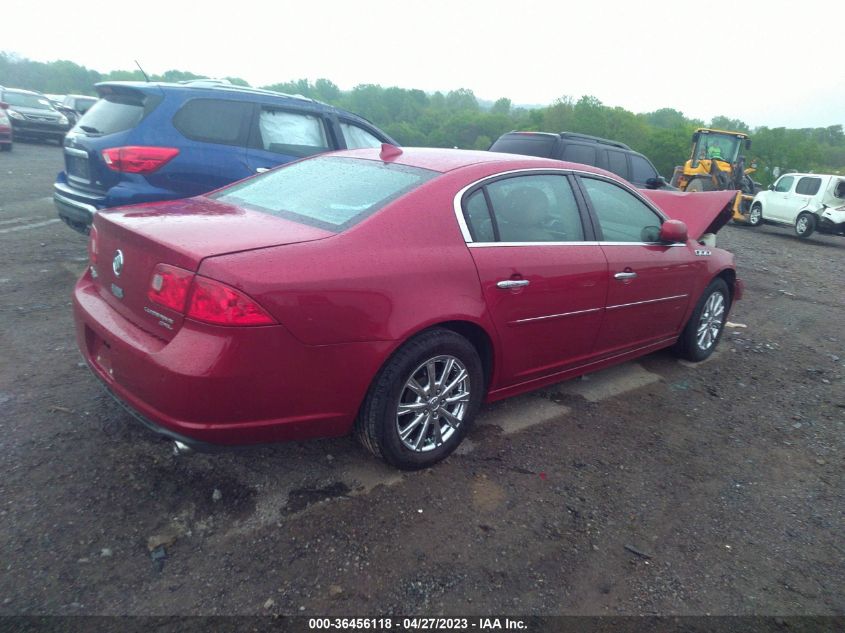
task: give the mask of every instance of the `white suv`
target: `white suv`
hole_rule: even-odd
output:
[[[792,173],[783,175],[767,190],[757,193],[753,200],[747,223],[752,226],[758,226],[764,222],[793,226],[796,234],[804,239],[817,230],[822,233],[845,235],[845,176]]]

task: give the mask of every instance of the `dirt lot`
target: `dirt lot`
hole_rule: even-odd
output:
[[[845,573],[843,449],[845,425],[845,240],[818,236],[802,242],[785,229],[726,227],[719,242],[735,252],[748,292],[730,319],[749,327],[728,330],[715,357],[695,367],[664,353],[485,409],[464,451],[431,470],[405,475],[381,466],[348,439],[279,445],[216,455],[172,456],[170,446],[137,426],[106,396],[81,362],[72,334],[69,293],[86,260],[86,240],[57,221],[50,197],[52,179],[62,164],[60,147],[18,143],[12,153],[0,154],[0,522],[0,614],[505,614],[845,614]]]

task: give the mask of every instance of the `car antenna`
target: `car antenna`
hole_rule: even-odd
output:
[[[139,69],[142,73],[144,76],[147,83],[151,82],[150,81],[149,78],[137,60],[134,60]]]

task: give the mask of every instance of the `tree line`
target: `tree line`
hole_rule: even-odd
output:
[[[265,86],[261,88],[308,97],[347,109],[368,119],[405,146],[451,147],[486,150],[501,134],[512,130],[567,131],[594,135],[620,141],[649,157],[663,176],[670,178],[674,167],[689,157],[692,132],[699,126],[749,133],[752,138],[752,148],[746,153],[746,163],[756,161],[758,170],[753,177],[765,186],[773,181],[776,170],[827,173],[845,173],[845,135],[842,124],[819,128],[750,127],[742,121],[719,115],[710,121],[688,118],[678,110],[666,108],[647,113],[633,113],[620,107],[607,106],[593,96],[562,97],[547,107],[516,107],[508,97],[492,102],[481,101],[468,88],[430,94],[420,90],[362,84],[344,92],[329,79],[301,79]],[[0,85],[30,89],[52,94],[97,94],[93,86],[100,81],[128,80],[145,81],[145,75],[139,70],[119,70],[101,73],[70,61],[38,62],[0,52]],[[161,74],[148,76],[151,81],[179,81],[204,78],[191,72],[170,70]],[[241,78],[227,77],[233,84],[250,85]]]

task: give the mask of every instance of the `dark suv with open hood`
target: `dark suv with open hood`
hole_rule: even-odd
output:
[[[304,97],[233,85],[225,81],[197,80],[181,83],[107,82],[96,85],[100,99],[83,115],[64,142],[65,170],[59,174],[54,185],[54,200],[60,217],[75,230],[87,233],[97,209],[195,196],[284,163],[321,152],[347,148],[377,147],[384,143],[395,143],[389,136],[359,116]]]

